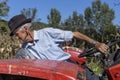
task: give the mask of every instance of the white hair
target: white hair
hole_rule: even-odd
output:
[[[23,25],[19,28],[20,31],[24,29],[24,28],[26,25],[29,29],[30,28],[32,24],[31,23],[27,23]]]

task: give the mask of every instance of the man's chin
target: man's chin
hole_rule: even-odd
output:
[[[29,41],[25,40],[19,40],[21,44],[22,43],[27,43]]]
[[[30,41],[27,40],[22,41],[26,43]]]
[[[32,41],[30,41],[26,39],[27,40],[19,40],[21,44],[22,43],[32,43]]]

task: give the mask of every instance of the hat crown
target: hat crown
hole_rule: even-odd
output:
[[[10,29],[11,30],[12,30],[13,26],[17,25],[20,21],[26,20],[26,17],[25,16],[21,14],[22,15],[17,15],[10,19],[9,23],[8,21],[8,25]]]
[[[30,23],[31,21],[30,17],[28,20],[23,14],[19,14],[21,15],[17,15],[10,19],[10,21],[8,23],[8,27],[9,27],[11,32],[10,35],[12,36],[14,31],[18,28],[26,23]]]

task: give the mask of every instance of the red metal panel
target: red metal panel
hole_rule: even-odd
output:
[[[120,64],[116,64],[118,65],[115,65],[109,68],[108,69],[109,76],[110,80],[120,80]]]
[[[37,78],[41,78],[51,80],[77,80],[76,78],[77,76],[78,71],[83,72],[81,73],[85,73],[85,71],[79,66],[71,63],[59,61],[49,60],[34,60],[18,59],[20,60],[16,59],[11,59],[9,60],[0,60],[0,74],[7,74],[20,75],[33,77]],[[85,80],[85,78],[83,79]]]
[[[70,59],[74,61],[76,61],[80,64],[85,64],[86,60],[86,57],[79,58],[78,56],[80,53],[81,55],[83,51],[80,49],[72,47],[74,48],[70,47],[68,47],[67,49],[67,47],[63,50],[66,52],[70,54],[71,56],[71,58]]]

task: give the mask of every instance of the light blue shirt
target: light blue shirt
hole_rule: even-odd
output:
[[[73,33],[70,31],[66,31],[58,29],[52,28],[46,28],[36,31],[34,31],[34,43],[24,43],[22,47],[24,47],[22,48],[26,50],[30,53],[28,55],[32,56],[29,58],[34,59],[42,59],[57,60],[65,60],[69,58],[70,58],[70,54],[63,51],[61,47],[60,46],[61,43],[67,41],[71,41],[73,37]]]

